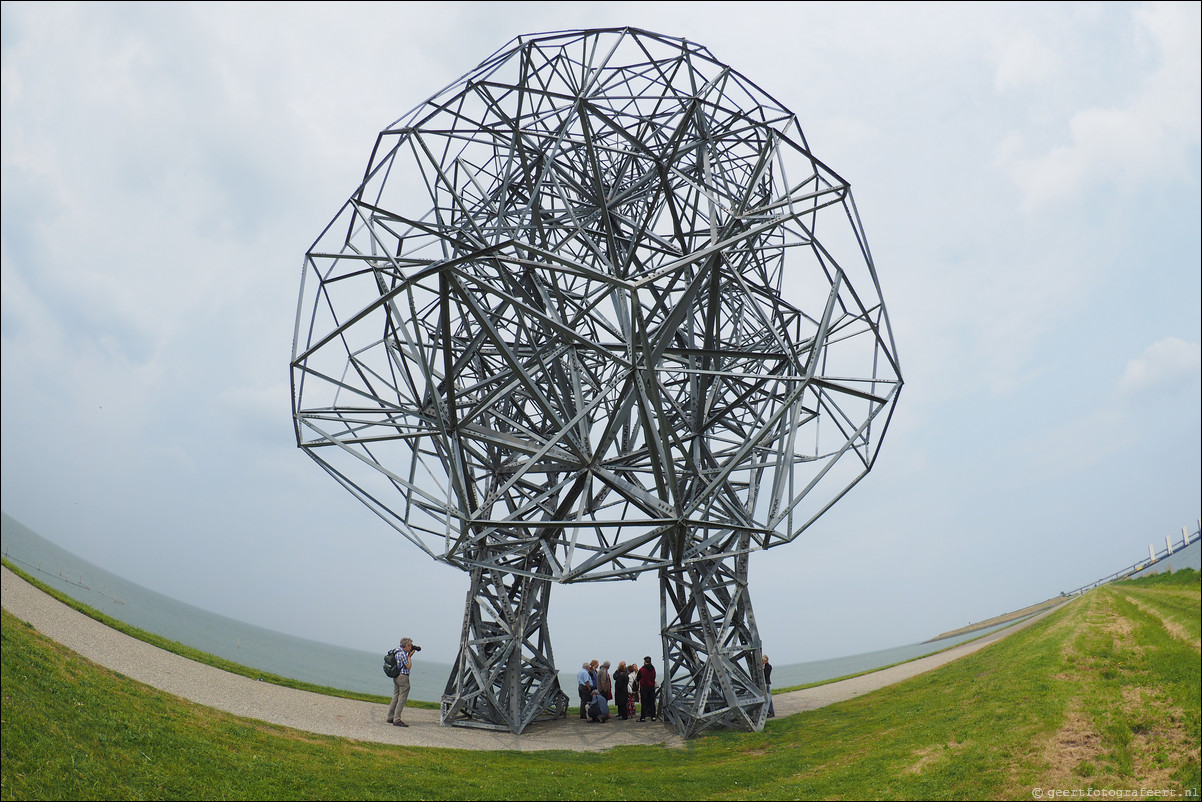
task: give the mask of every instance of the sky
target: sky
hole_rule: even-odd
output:
[[[377,518],[295,446],[288,372],[303,255],[360,182],[378,132],[522,33],[630,25],[698,42],[795,112],[814,154],[851,183],[893,325],[905,385],[874,470],[794,543],[751,556],[750,595],[765,650],[778,666],[905,645],[1076,589],[1131,564],[1196,526],[1202,505],[1202,253],[1200,249],[1199,3],[431,3],[145,4],[4,2],[2,9],[2,308],[0,365],[2,510],[58,545],[116,574],[201,608],[290,634],[375,652],[410,634],[436,662],[456,656],[468,576],[430,559]],[[555,586],[548,613],[558,666],[659,655],[659,592],[654,573],[635,582]]]

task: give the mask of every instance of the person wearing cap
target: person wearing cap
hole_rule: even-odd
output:
[[[403,709],[406,704],[410,689],[410,674],[412,667],[412,659],[415,649],[411,638],[405,637],[399,641],[399,648],[396,653],[397,663],[400,669],[398,675],[393,678],[394,684],[394,692],[387,716],[388,723],[402,727],[410,726],[401,719]]]

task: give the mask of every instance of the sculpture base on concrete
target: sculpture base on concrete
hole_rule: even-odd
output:
[[[748,593],[747,580],[748,557],[746,553],[712,560],[704,560],[660,571],[664,650],[667,667],[662,686],[661,716],[683,737],[691,738],[712,727],[753,731],[761,731],[767,718],[769,700],[761,658],[762,650]]]
[[[547,631],[546,614],[551,584],[549,580],[494,570],[474,569],[468,594],[460,652],[442,698],[440,719],[444,725],[475,727],[520,733],[533,721],[565,717],[569,700],[560,687]]]

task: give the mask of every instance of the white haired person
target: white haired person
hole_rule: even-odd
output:
[[[591,703],[592,691],[592,678],[589,661],[583,661],[581,670],[577,672],[578,686],[578,694],[580,701],[580,718],[583,720],[588,718],[587,707]]]
[[[607,723],[610,718],[610,714],[608,706],[608,701],[599,689],[595,688],[591,690],[592,695],[588,710],[590,723]]]
[[[407,727],[410,726],[401,719],[402,712],[407,701],[410,690],[410,677],[413,655],[419,648],[414,646],[412,639],[404,636],[400,641],[396,657],[400,672],[393,678],[394,686],[394,691],[391,703],[388,710],[387,721],[396,726]]]

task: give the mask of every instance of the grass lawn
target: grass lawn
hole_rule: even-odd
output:
[[[1171,791],[1177,799],[1198,798],[1200,737],[1199,574],[1187,571],[1104,586],[1066,605],[1045,620],[936,671],[853,700],[770,722],[763,733],[724,732],[697,738],[682,749],[625,746],[602,753],[475,752],[401,747],[330,738],[236,717],[181,700],[89,663],[4,612],[2,624],[2,799],[1017,799],[1050,798],[1054,792],[1115,791]]]

